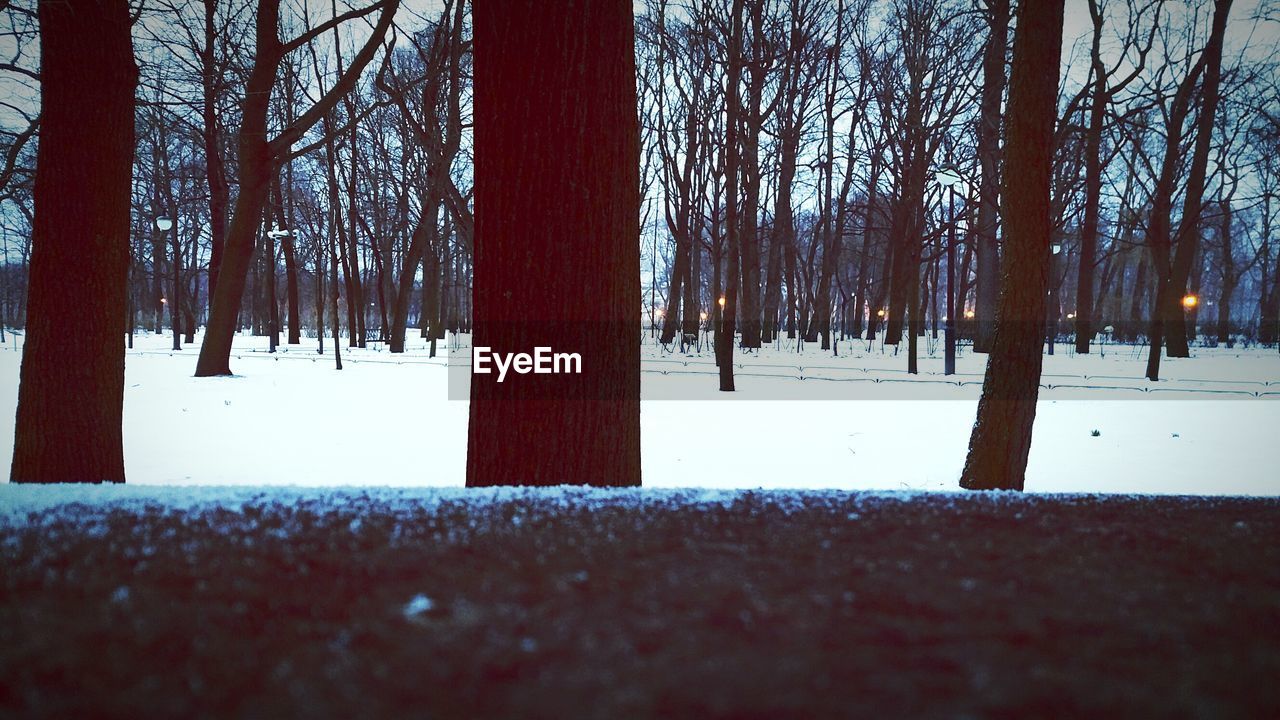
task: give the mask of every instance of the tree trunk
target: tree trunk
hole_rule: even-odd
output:
[[[730,34],[727,51],[727,63],[728,67],[725,97],[725,155],[726,267],[724,282],[724,303],[719,330],[716,337],[716,356],[719,373],[719,390],[723,392],[736,391],[732,360],[736,328],[740,263],[739,251],[740,221],[738,210],[738,180],[740,161],[737,131],[740,113],[738,88],[741,69],[742,21],[743,0],[733,0],[731,9]]]
[[[1093,336],[1094,300],[1094,277],[1097,247],[1102,179],[1101,143],[1104,127],[1106,106],[1109,102],[1106,72],[1101,59],[1101,47],[1103,19],[1097,7],[1097,0],[1090,0],[1089,7],[1093,23],[1091,62],[1093,77],[1089,126],[1085,142],[1085,199],[1083,225],[1080,238],[1080,257],[1078,266],[1075,329],[1076,353],[1088,354]]]
[[[438,231],[437,223],[440,200],[432,188],[423,202],[422,216],[412,234],[410,246],[406,253],[396,292],[395,292],[388,347],[391,353],[403,353],[405,348],[405,339],[408,322],[409,298],[412,292],[415,276],[427,248],[433,248],[430,252],[434,255],[435,236]],[[425,263],[423,278],[424,285],[435,282],[434,278],[430,276],[431,263]],[[424,306],[420,311],[424,318],[428,315],[424,302]]]
[[[1189,358],[1188,332],[1181,300],[1186,293],[1188,281],[1193,262],[1199,253],[1200,237],[1200,221],[1205,180],[1217,106],[1220,98],[1221,65],[1225,30],[1232,0],[1216,0],[1211,36],[1203,53],[1205,68],[1200,94],[1200,107],[1196,125],[1196,137],[1173,260],[1168,283],[1167,301],[1163,308],[1166,314],[1166,344],[1169,357]]]
[[[1038,0],[1019,5],[1008,105],[1007,163],[1003,193],[1006,234],[1002,271],[1003,283],[997,310],[997,329],[989,360],[961,484],[963,488],[1022,490],[1031,442],[1042,361],[1042,342],[1050,257],[1050,190],[1053,142],[1063,23],[1063,0]]]
[[[981,166],[978,203],[978,216],[975,230],[977,263],[974,352],[989,352],[994,339],[996,308],[1000,291],[1000,269],[999,248],[996,235],[999,213],[999,198],[1001,154],[1000,142],[1002,122],[1001,105],[1005,84],[1005,60],[1010,13],[1010,0],[992,0],[989,4],[989,35],[984,54],[977,155]]]
[[[1158,380],[1162,347],[1168,334],[1171,339],[1170,352],[1181,351],[1185,341],[1185,317],[1181,303],[1192,258],[1198,250],[1198,227],[1213,115],[1217,102],[1217,90],[1223,35],[1231,0],[1217,0],[1211,36],[1200,58],[1180,84],[1168,114],[1165,145],[1160,177],[1153,194],[1151,218],[1147,235],[1155,271],[1156,292],[1149,325],[1149,350],[1146,377],[1153,382]],[[1203,101],[1184,199],[1182,216],[1176,236],[1171,233],[1171,211],[1180,156],[1185,152],[1182,146],[1183,124],[1191,105],[1191,97],[1201,70],[1205,72]],[[1211,71],[1215,76],[1211,82],[1208,76]],[[1173,256],[1175,239],[1177,255]]]
[[[640,485],[640,361],[636,330],[640,309],[635,284],[639,274],[639,134],[636,97],[633,18],[630,0],[578,0],[550,11],[538,0],[477,3],[474,8],[475,237],[473,263],[474,347],[491,347],[495,353],[533,353],[536,347],[581,354],[581,374],[518,375],[497,383],[497,374],[472,374],[467,463],[467,486],[582,484],[632,487]]]
[[[741,299],[736,314],[741,316],[741,345],[745,348],[759,348],[761,344],[760,274],[758,225],[760,200],[761,172],[759,157],[759,137],[763,122],[761,106],[767,71],[767,59],[761,57],[764,42],[763,15],[764,0],[754,0],[750,5],[751,31],[753,55],[750,61],[742,63],[747,67],[747,103],[740,114],[743,126],[742,147],[739,163],[742,170],[742,210],[738,222],[737,244],[741,270]],[[742,45],[740,40],[738,47],[741,52]]]
[[[215,55],[215,42],[217,35],[215,16],[218,0],[204,0],[204,43],[200,55],[202,87],[202,135],[206,164],[206,173],[209,190],[211,251],[209,265],[209,310],[212,311],[214,293],[218,280],[224,240],[227,228],[227,209],[230,203],[230,192],[219,141],[220,127],[217,109],[218,98],[216,88],[219,77]]]
[[[126,320],[128,267],[130,254],[130,194],[134,148],[134,95],[138,74],[132,51],[130,7],[124,0],[106,0],[90,3],[39,2],[42,118],[37,152],[25,340],[20,373],[11,482],[124,482],[122,415],[124,388],[124,350],[121,332]]]

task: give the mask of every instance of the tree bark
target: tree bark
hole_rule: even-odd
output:
[[[1051,240],[1050,191],[1054,131],[1063,23],[1063,0],[1038,0],[1019,5],[1008,107],[1007,168],[1002,190],[1006,229],[1001,292],[997,310],[997,330],[991,350],[961,483],[963,488],[1023,490],[1031,442],[1042,361],[1043,326],[1046,309]]]
[[[219,76],[215,54],[215,42],[217,35],[215,17],[218,0],[204,0],[204,44],[200,51],[202,90],[202,135],[206,164],[206,173],[209,190],[211,252],[210,256],[208,281],[209,310],[212,311],[214,292],[217,284],[225,234],[227,229],[227,209],[230,203],[230,192],[219,141],[220,125],[217,109],[217,84]]]
[[[1106,106],[1109,102],[1106,71],[1101,59],[1101,47],[1103,19],[1095,0],[1090,0],[1089,8],[1094,28],[1091,50],[1091,65],[1093,76],[1089,126],[1085,141],[1085,201],[1077,279],[1075,334],[1076,353],[1088,354],[1093,335],[1094,301],[1094,278],[1097,247],[1102,180],[1101,142],[1104,126]]]
[[[742,22],[743,0],[733,0],[731,9],[730,34],[727,51],[728,68],[725,95],[725,156],[726,268],[723,283],[725,300],[716,339],[716,356],[719,374],[719,390],[723,392],[736,391],[732,360],[736,327],[740,268],[739,239],[741,227],[738,209],[738,182],[740,167],[740,149],[738,145],[739,99],[739,86],[741,69]]]
[[[132,52],[130,8],[124,0],[75,3],[39,2],[42,119],[37,153],[25,345],[21,365],[11,482],[124,482],[122,415],[124,388],[124,351],[122,333],[126,321],[127,279],[130,251],[130,197],[134,143],[134,95],[138,74]]]
[[[550,11],[538,0],[477,3],[474,8],[475,237],[473,263],[474,347],[491,347],[495,353],[533,353],[538,346],[581,354],[581,374],[515,375],[499,383],[496,374],[472,374],[467,466],[467,486],[580,484],[637,487],[641,481],[638,317],[639,143],[632,6],[630,0],[571,0]]]
[[[1001,106],[1005,85],[1005,60],[1010,13],[1010,0],[991,0],[988,9],[989,36],[984,53],[977,154],[981,167],[978,201],[978,216],[975,230],[977,263],[974,352],[989,352],[994,338],[996,308],[1000,291],[1000,270],[999,247],[996,235],[999,212],[999,197],[1001,153],[1000,143],[1002,122]]]

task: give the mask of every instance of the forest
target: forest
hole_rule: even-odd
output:
[[[1280,386],[1280,0],[0,0],[0,463],[12,462],[0,492],[0,715],[288,717],[1279,717],[1280,495],[1275,458]]]
[[[1107,345],[1131,348],[1150,384],[1170,379],[1165,364],[1203,351],[1276,348],[1280,314],[1280,243],[1273,242],[1280,188],[1280,5],[1264,1],[1074,0],[1041,36],[1061,41],[1026,80],[1023,116],[1013,109],[1017,6],[1006,0],[645,0],[616,28],[607,17],[493,36],[488,94],[475,61],[476,21],[467,1],[342,3],[301,0],[152,0],[129,4],[127,49],[100,48],[101,63],[118,69],[94,81],[75,30],[49,32],[39,3],[5,2],[3,18],[0,325],[27,334],[16,457],[49,455],[23,426],[117,426],[115,327],[131,352],[136,334],[166,337],[197,377],[231,376],[238,346],[329,355],[342,370],[344,349],[402,354],[421,341],[430,360],[446,337],[451,348],[504,344],[503,353],[559,345],[591,346],[616,374],[550,391],[636,402],[634,365],[712,358],[720,392],[790,351],[802,382],[816,352],[849,359],[866,374],[899,371],[926,381],[939,355],[944,379],[990,358],[976,428],[1021,427],[1011,467],[1023,467],[1045,356],[1104,356]],[[537,426],[527,415],[499,422],[502,394],[481,397],[472,382],[471,456],[520,445],[521,431],[501,439],[497,426]],[[1219,353],[1197,387],[1258,397],[1271,388]],[[626,484],[639,484],[638,403],[623,432],[595,444],[630,448]],[[129,127],[109,135],[132,160],[110,173],[89,139],[97,127]],[[564,75],[537,74],[570,52],[601,54],[626,48]],[[64,368],[100,373],[86,414]],[[71,239],[116,236],[127,219],[127,245],[85,249]],[[576,476],[548,454],[534,484]],[[476,170],[476,129],[488,126],[490,153]],[[611,429],[610,410],[599,410],[574,422]],[[1071,370],[1087,387],[1102,366],[1077,362]],[[42,193],[47,233],[64,241],[38,245]],[[534,68],[522,77],[507,72],[522,57]]]
[[[908,345],[913,369],[918,335],[946,326],[979,353],[990,347],[999,282],[1001,145],[1012,15],[1009,2],[744,0],[740,32],[732,33],[729,2],[647,0],[635,18],[638,102],[641,122],[640,319],[666,345],[721,322],[722,296],[734,295],[742,349],[797,338],[829,349],[833,336]],[[133,15],[137,67],[127,327],[171,332],[175,349],[209,326],[200,372],[216,370],[234,331],[246,330],[279,343],[322,342],[326,333],[353,347],[379,340],[399,352],[409,331],[432,339],[469,328],[473,236],[470,9],[466,2],[363,4],[210,1],[140,3]],[[1097,341],[1144,342],[1185,357],[1188,344],[1274,343],[1280,308],[1280,263],[1276,241],[1280,111],[1275,4],[1090,0],[1068,6],[1062,81],[1053,138],[1052,243],[1046,333],[1086,353]],[[38,30],[33,3],[11,2],[3,9],[3,167],[0,172],[3,229],[2,322],[22,328],[40,119]],[[732,123],[741,168],[726,178],[726,70],[730,53],[738,70]],[[281,46],[264,53],[261,19],[275,16]],[[216,310],[216,288],[224,278],[241,299]],[[266,158],[240,152],[246,138],[266,135]]]

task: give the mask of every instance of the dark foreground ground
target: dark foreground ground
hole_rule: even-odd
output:
[[[56,508],[0,525],[0,716],[503,717],[1043,717],[1047,715],[1280,718],[1280,500],[743,493],[713,500],[680,493],[507,494],[484,502],[423,492],[389,497],[357,493],[281,503],[269,499],[184,511],[161,505]]]

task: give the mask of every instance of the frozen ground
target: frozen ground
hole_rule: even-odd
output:
[[[467,402],[448,399],[446,358],[429,359],[416,337],[407,355],[396,357],[377,347],[342,351],[346,369],[336,373],[330,355],[317,356],[313,339],[268,356],[263,338],[237,337],[234,378],[192,378],[198,344],[171,354],[168,336],[139,335],[126,363],[125,450],[130,484],[460,486],[464,480]],[[801,353],[783,345],[747,356],[738,351],[738,394],[718,394],[710,354],[684,356],[645,346],[644,397],[642,421],[644,480],[649,487],[887,489],[953,489],[962,466],[986,358],[962,353],[956,377],[942,378],[940,348],[921,360],[921,376],[905,375],[906,358],[864,343],[841,343],[839,358],[810,345]],[[1144,349],[1110,346],[1103,355],[1074,356],[1062,344],[1047,363],[1028,476],[1028,491],[1280,495],[1280,478],[1272,461],[1280,423],[1280,355],[1273,350],[1195,349],[1195,358],[1164,362],[1164,381],[1153,387],[1142,379]],[[0,351],[0,466],[9,469],[20,355],[11,338]]]

